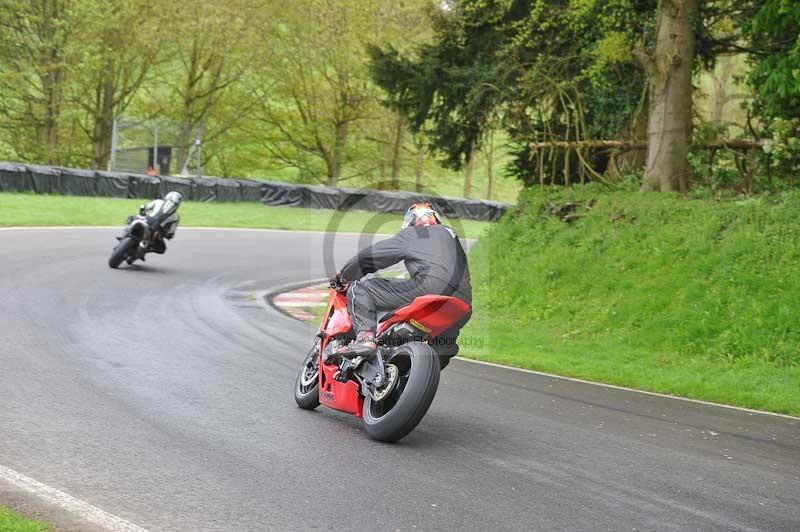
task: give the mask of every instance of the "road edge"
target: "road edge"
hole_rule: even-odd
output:
[[[54,509],[62,510],[98,529],[113,532],[148,532],[147,530],[117,516],[70,495],[58,489],[43,483],[4,466],[0,464],[0,481],[12,487],[22,495],[30,496]],[[58,527],[57,513],[51,509],[47,509],[42,512],[51,523]],[[86,530],[83,524],[81,530]],[[12,508],[17,505],[12,504]]]

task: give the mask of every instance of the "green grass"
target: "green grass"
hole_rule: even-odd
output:
[[[491,228],[472,253],[471,264],[475,293],[474,318],[462,333],[485,340],[482,348],[468,347],[462,351],[465,356],[528,368],[655,391],[792,414],[800,414],[800,223],[800,193],[738,201],[687,200],[675,196],[621,192],[605,193],[592,189],[549,196],[531,192],[524,196],[524,207]],[[551,214],[551,204],[584,203],[596,198],[593,209],[577,209],[584,216],[568,224]]]
[[[50,525],[41,521],[28,519],[4,507],[0,506],[0,531],[7,532],[51,532],[55,529]]]
[[[301,230],[334,230],[348,232],[393,233],[400,229],[402,215],[356,211],[344,213],[331,210],[266,206],[256,203],[214,203],[186,202],[180,207],[181,225],[186,227],[201,226]],[[122,226],[127,216],[137,212],[142,200],[6,193],[0,193],[0,226],[79,226],[83,225]],[[474,238],[478,237],[490,223],[470,220],[451,219],[446,221],[462,234]]]

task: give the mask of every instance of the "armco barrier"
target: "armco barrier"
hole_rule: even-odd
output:
[[[267,205],[291,206],[324,209],[353,209],[380,212],[403,213],[413,201],[430,200],[445,217],[491,221],[498,220],[509,206],[498,202],[433,196],[411,192],[337,188],[269,181],[242,180],[214,177],[186,178],[113,172],[0,162],[0,192],[32,192],[46,194],[153,199],[175,189],[190,201],[258,201]]]

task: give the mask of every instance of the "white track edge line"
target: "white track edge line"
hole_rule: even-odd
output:
[[[474,359],[463,357],[456,357],[456,360],[526,373],[601,387],[636,393],[694,403],[745,412],[749,413],[779,417],[793,420],[800,421],[800,417],[785,414],[753,409],[709,401],[662,393],[593,381],[570,377],[534,370],[522,368]]]
[[[111,532],[148,532],[147,530],[85,502],[75,498],[68,494],[26,476],[13,470],[0,465],[0,480],[4,480],[19,489],[31,494],[51,504],[59,507],[93,524],[101,527]]]

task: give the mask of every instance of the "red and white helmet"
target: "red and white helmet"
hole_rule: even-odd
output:
[[[441,220],[438,213],[429,202],[425,202],[412,204],[406,212],[402,226],[402,229],[412,226],[423,226],[441,224]]]

